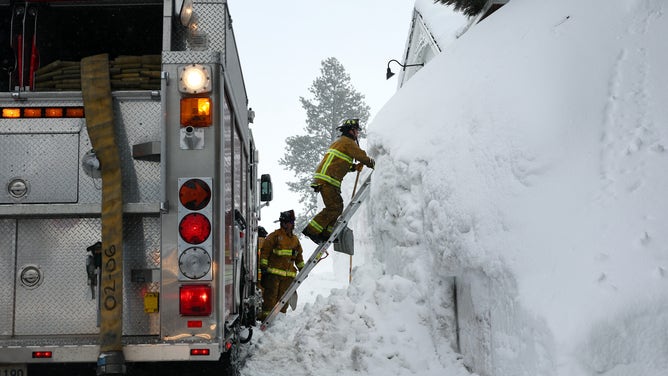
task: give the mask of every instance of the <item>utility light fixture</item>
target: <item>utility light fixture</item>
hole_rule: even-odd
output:
[[[402,67],[405,72],[406,67],[419,66],[424,66],[424,64],[423,63],[417,64],[407,64],[405,65],[394,59],[390,59],[392,60],[388,61],[386,75],[386,79],[392,78],[391,77],[395,74],[391,71],[390,67],[390,63],[394,61],[395,62]]]

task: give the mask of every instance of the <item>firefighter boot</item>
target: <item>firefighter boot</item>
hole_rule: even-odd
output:
[[[311,231],[309,226],[307,226],[302,232],[302,234],[306,236],[310,239],[315,243],[319,245],[323,243],[324,242],[321,238],[321,236],[322,235],[314,233],[312,230]]]

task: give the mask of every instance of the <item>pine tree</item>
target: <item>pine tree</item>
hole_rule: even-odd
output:
[[[369,118],[370,108],[364,101],[364,96],[355,90],[350,81],[350,77],[341,63],[333,56],[321,62],[321,75],[314,80],[309,90],[313,98],[309,99],[303,97],[299,98],[302,106],[306,112],[306,123],[304,130],[306,134],[293,136],[286,138],[287,149],[283,157],[279,162],[283,166],[295,174],[296,180],[287,183],[290,190],[299,194],[304,211],[297,216],[296,230],[300,231],[316,213],[317,207],[317,196],[310,186],[315,169],[329,146],[341,133],[336,129],[346,118],[359,118],[364,135],[364,125]]]
[[[447,5],[453,5],[455,11],[460,11],[468,16],[474,16],[479,14],[482,10],[488,0],[434,0],[434,3],[441,3]]]

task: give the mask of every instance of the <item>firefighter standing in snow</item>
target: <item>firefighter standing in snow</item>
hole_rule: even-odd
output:
[[[264,319],[271,311],[285,292],[289,287],[296,276],[298,271],[304,267],[304,262],[302,252],[302,248],[298,238],[293,232],[295,219],[295,215],[293,210],[281,212],[279,217],[280,227],[266,237],[261,247],[260,264],[262,271],[262,284],[264,288],[263,301],[263,312],[260,318]],[[287,309],[287,304],[282,308],[281,312],[285,313]]]
[[[336,221],[343,211],[344,206],[341,194],[341,183],[345,175],[351,171],[360,171],[364,165],[374,169],[375,162],[359,146],[357,141],[360,131],[359,119],[349,119],[344,121],[342,125],[337,128],[343,133],[337,140],[332,143],[317,168],[311,185],[315,191],[320,193],[325,206],[309,223],[302,233],[318,244],[327,240],[331,234]],[[355,165],[354,160],[361,161]]]

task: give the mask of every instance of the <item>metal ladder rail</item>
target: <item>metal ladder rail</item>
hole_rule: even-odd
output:
[[[333,231],[327,241],[319,245],[310,257],[303,268],[297,275],[291,284],[269,314],[261,324],[260,329],[264,331],[283,307],[289,300],[292,295],[306,278],[320,260],[323,254],[334,241],[340,233],[347,225],[350,219],[358,209],[362,202],[365,200],[369,193],[368,189],[371,181],[371,173],[361,185],[349,204],[345,209],[337,221]]]

